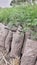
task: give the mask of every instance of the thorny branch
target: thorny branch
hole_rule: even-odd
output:
[[[11,65],[6,59],[5,57],[6,55],[7,54],[3,55],[3,53],[1,51],[2,57],[0,61],[1,63],[4,59],[5,64],[8,65],[8,64]]]

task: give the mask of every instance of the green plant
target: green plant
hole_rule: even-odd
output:
[[[6,8],[2,9],[1,7],[0,12],[0,22],[4,23],[5,24],[11,23],[9,24],[11,25],[15,24],[16,26],[17,23],[22,24],[22,25],[24,28],[25,29],[32,28],[32,27],[37,25],[37,5],[32,5],[34,6],[30,5],[24,6],[20,5],[20,6],[15,7],[17,6],[10,8]]]

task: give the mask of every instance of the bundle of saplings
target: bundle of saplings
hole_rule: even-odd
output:
[[[25,46],[27,39],[31,39],[31,30],[27,31],[24,33],[24,40],[22,48],[22,52],[21,53],[23,54],[25,47]]]
[[[9,28],[1,23],[0,24],[0,50],[3,49],[1,50],[6,49],[7,52],[9,52],[11,44],[12,38],[13,33],[11,32],[13,31],[9,30]]]
[[[8,33],[8,30],[4,28],[6,27],[1,23],[0,24],[0,47],[3,47],[4,49],[5,45],[5,40]]]
[[[31,40],[32,39],[27,39],[25,43],[24,41],[25,46],[24,49],[21,60],[21,65],[35,65],[36,60],[37,56],[37,41]]]
[[[22,31],[22,26],[19,25],[17,31],[16,31],[14,35],[13,33],[13,38],[11,48],[10,57],[14,57],[14,58],[18,56],[18,58],[21,54],[22,45],[23,45],[24,33]]]
[[[6,38],[5,43],[5,47],[7,51],[8,53],[9,51],[11,46],[12,38],[13,34],[12,31],[9,30],[9,32]]]
[[[37,65],[37,60],[36,63],[35,65]]]

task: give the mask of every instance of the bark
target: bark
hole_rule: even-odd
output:
[[[37,65],[37,60],[36,63],[35,65]]]
[[[5,40],[8,33],[8,30],[4,28],[6,27],[1,23],[0,24],[0,46],[5,47]]]
[[[12,38],[13,33],[10,31],[9,32],[6,38],[5,43],[5,47],[7,51],[8,53],[9,51],[11,46]]]
[[[10,57],[13,57],[20,56],[21,52],[21,50],[23,43],[24,34],[20,32],[22,28],[23,27],[18,27],[18,29],[14,35],[13,34],[13,38],[11,48]]]
[[[37,54],[37,41],[33,41],[33,40],[28,39],[27,38],[26,43],[23,54],[21,60],[21,65],[35,65],[36,58]]]

